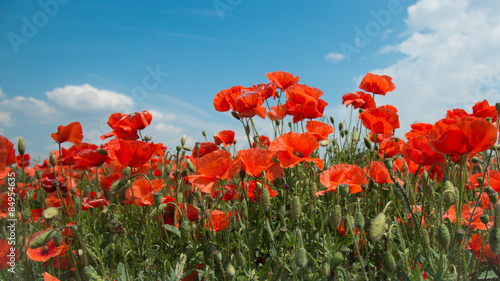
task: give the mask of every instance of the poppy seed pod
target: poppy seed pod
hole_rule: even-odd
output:
[[[291,215],[294,220],[298,220],[300,218],[301,212],[301,204],[299,196],[295,196],[292,198],[291,211]]]
[[[382,237],[385,230],[386,217],[384,213],[379,213],[372,222],[370,226],[369,232],[369,236],[372,241],[375,242],[379,241]]]
[[[339,186],[337,187],[342,198],[348,197],[347,196],[349,193],[349,185],[347,184],[339,184],[341,185],[337,185]]]
[[[22,137],[19,137],[18,142],[18,151],[21,156],[23,156],[25,152],[25,146],[24,141]]]
[[[481,222],[486,225],[489,223],[489,218],[488,214],[484,213],[480,216],[480,218]]]
[[[438,230],[437,238],[439,243],[443,248],[448,249],[448,247],[450,243],[450,234],[448,228],[445,224],[441,224]]]
[[[40,170],[36,170],[35,172],[35,176],[37,180],[40,180],[42,178],[43,172]]]

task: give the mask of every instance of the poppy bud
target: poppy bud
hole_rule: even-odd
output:
[[[294,220],[298,220],[300,218],[301,212],[301,204],[299,196],[295,196],[292,198],[291,207],[291,215]]]
[[[234,267],[230,262],[227,266],[226,272],[230,278],[233,278],[235,274],[235,269]]]
[[[394,272],[396,268],[396,262],[393,256],[390,252],[387,252],[386,257],[384,264],[385,267],[388,272]]]
[[[358,212],[356,216],[355,223],[355,227],[360,230],[364,228],[365,222],[364,217],[362,212]]]
[[[186,137],[187,139],[186,135],[182,135],[181,138],[181,145],[184,146],[186,142]]]
[[[448,180],[444,183],[443,198],[443,200],[448,204],[452,202],[454,199],[455,192],[455,188],[452,183]]]
[[[317,184],[314,182],[313,182],[309,184],[309,192],[310,200],[313,201],[316,199],[317,188]]]
[[[57,217],[59,214],[59,210],[55,207],[50,207],[43,211],[43,218],[46,219],[51,219]]]
[[[239,213],[240,213],[242,218],[247,217],[248,213],[248,209],[246,199],[244,199],[240,202],[239,207]]]
[[[448,247],[450,243],[450,234],[448,228],[445,224],[441,224],[438,230],[437,238],[439,243],[443,248],[448,249]]]
[[[372,241],[376,242],[381,239],[385,230],[386,217],[384,213],[379,213],[372,222],[370,226],[369,232],[369,236]]]
[[[344,127],[344,122],[343,121],[339,123],[338,127],[339,131],[342,131]]]
[[[384,163],[386,167],[389,171],[389,172],[393,171],[393,163],[391,158],[386,158],[385,160],[384,158]]]
[[[329,140],[322,140],[318,143],[323,147],[325,147],[329,145]]]
[[[494,205],[497,203],[498,199],[498,193],[490,187],[488,187],[484,189],[484,190],[487,194],[491,203]]]
[[[105,149],[99,148],[96,150],[99,154],[104,155],[108,155],[108,153]]]
[[[190,233],[189,223],[187,220],[183,220],[179,228],[180,228],[180,232],[182,241],[185,243],[187,243],[189,240],[189,231]]]
[[[489,218],[488,214],[484,213],[480,216],[480,218],[481,222],[486,225],[489,223]]]
[[[182,147],[183,146],[177,145],[176,147],[176,151],[179,153],[181,151]]]
[[[154,205],[156,206],[159,206],[161,204],[162,198],[162,193],[160,192],[156,192],[154,193],[153,194]]]
[[[486,117],[486,121],[489,121],[487,122],[492,123],[492,118],[490,117]]]
[[[190,150],[192,149],[187,146],[183,145],[182,148],[186,151],[192,151]]]
[[[59,247],[62,242],[62,231],[56,231],[53,237],[54,241],[54,245],[57,247]]]
[[[183,178],[187,176],[189,172],[188,169],[183,169],[181,173],[181,177],[183,177]]]
[[[49,230],[40,234],[31,240],[29,244],[29,248],[34,249],[38,248],[45,245],[46,244],[56,235],[57,230]]]
[[[293,128],[292,123],[293,122],[288,122],[289,128],[292,129]]]
[[[321,266],[320,271],[322,275],[326,277],[330,275],[330,264],[328,262],[324,262]]]
[[[333,127],[334,123],[334,117],[332,116],[330,116],[330,121]]]
[[[456,232],[455,237],[456,235],[457,243],[457,244],[461,244],[461,241],[462,243],[464,237],[465,237],[466,232],[463,228],[459,228]]]
[[[353,230],[354,228],[354,219],[352,215],[347,215],[345,219],[346,229],[347,230]]]
[[[480,186],[483,186],[484,182],[484,178],[483,177],[479,177],[478,176],[477,181]]]
[[[335,229],[338,228],[339,225],[341,221],[342,215],[341,209],[340,205],[335,205],[333,209],[333,211],[330,217],[329,221],[331,228]]]
[[[236,255],[236,259],[237,265],[241,266],[242,267],[246,265],[246,261],[244,256],[242,252],[240,251],[238,251]]]
[[[496,103],[495,105],[497,112],[499,112],[500,115],[500,102]]]
[[[269,192],[267,188],[263,188],[261,193],[260,204],[261,208],[265,211],[269,211],[271,208],[271,201]]]
[[[345,259],[344,258],[342,254],[338,252],[337,252],[333,255],[332,262],[332,269],[334,269],[338,266],[343,263]]]
[[[368,136],[365,136],[364,138],[364,142],[365,146],[369,149],[371,149],[372,145],[371,146],[371,141]]]
[[[231,114],[235,119],[240,120],[240,118],[237,112],[232,111]]]
[[[170,174],[172,170],[173,166],[172,162],[171,161],[165,166],[164,171],[166,176],[168,177]]]
[[[278,90],[275,94],[275,95],[279,100],[281,96],[281,92],[278,92]]]
[[[40,180],[43,174],[44,173],[40,170],[36,170],[35,173],[36,179],[39,180]]]
[[[356,142],[359,140],[359,134],[357,130],[353,130],[352,135],[352,139],[355,143]]]
[[[281,125],[280,124],[280,120],[276,119],[278,120],[275,120],[276,127],[277,126]]]
[[[480,159],[477,157],[475,156],[471,158],[471,162],[475,164],[479,163]]]
[[[127,166],[122,172],[122,176],[123,178],[127,178],[131,175],[132,169],[131,171],[131,167]]]
[[[25,152],[25,146],[24,141],[22,137],[19,137],[18,142],[18,151],[21,156],[23,156]]]
[[[54,167],[57,165],[57,159],[53,151],[50,152],[49,161],[50,165]]]
[[[194,173],[195,172],[195,168],[193,163],[192,163],[190,159],[186,159],[186,163],[187,167],[191,173]]]
[[[296,265],[300,268],[305,268],[307,264],[308,261],[307,256],[307,252],[304,247],[299,247],[296,253],[295,262],[296,260]]]

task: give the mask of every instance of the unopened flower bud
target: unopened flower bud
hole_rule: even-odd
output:
[[[108,153],[105,149],[99,148],[96,150],[99,154],[104,155],[108,155]]]
[[[349,189],[350,189],[348,184],[339,184],[341,185],[337,185],[339,186],[337,187],[342,198],[348,197],[347,196],[349,193]]]
[[[35,177],[36,175],[37,180],[40,180],[43,174],[44,173],[40,170],[36,170],[35,173]]]
[[[343,121],[339,123],[338,127],[339,131],[342,131],[344,127],[344,122]]]
[[[299,268],[305,268],[307,264],[308,261],[307,256],[307,252],[304,247],[299,247],[301,248],[298,248],[295,258],[296,264]]]
[[[295,196],[292,198],[291,207],[291,215],[294,220],[298,220],[300,218],[301,212],[301,204],[299,196]]]
[[[445,224],[441,224],[438,230],[437,238],[439,243],[443,248],[448,249],[448,247],[450,243],[450,234],[448,228]]]
[[[364,142],[365,146],[369,149],[371,149],[372,145],[371,146],[371,141],[368,136],[365,136],[364,138]]]
[[[186,135],[182,135],[181,138],[181,146],[184,146],[186,142],[186,137],[187,139]]]
[[[396,262],[393,256],[390,252],[387,252],[386,257],[384,264],[385,267],[388,272],[394,272],[396,268]]]
[[[333,116],[330,116],[329,118],[332,125],[333,127],[335,122],[335,121]]]
[[[25,152],[25,146],[24,141],[22,137],[19,137],[18,142],[18,151],[21,156],[23,156]]]
[[[381,239],[385,230],[386,217],[384,213],[379,213],[372,222],[369,229],[369,235],[370,239],[374,242],[376,242]]]
[[[231,114],[235,119],[240,120],[240,118],[237,112],[232,111]]]
[[[339,205],[335,205],[329,219],[329,223],[331,228],[336,229],[340,224],[342,217],[341,206]]]
[[[57,165],[57,159],[54,152],[52,151],[50,152],[49,161],[50,165],[54,167]]]
[[[260,204],[261,208],[265,211],[269,211],[271,208],[271,201],[269,192],[267,188],[263,188],[261,193]]]

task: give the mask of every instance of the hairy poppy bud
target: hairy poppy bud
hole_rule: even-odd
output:
[[[260,204],[261,208],[265,211],[269,211],[271,208],[271,201],[269,192],[267,188],[263,188],[261,193]]]
[[[99,154],[104,155],[108,155],[108,153],[105,149],[99,148],[96,150]]]
[[[185,160],[188,170],[192,173],[196,172],[195,171],[195,168],[193,163],[192,163],[190,159],[186,159],[186,162]]]
[[[369,236],[372,241],[375,242],[381,239],[385,230],[386,217],[384,213],[379,213],[372,222],[370,226],[369,232]]]
[[[56,234],[56,232],[59,230],[49,230],[40,234],[31,240],[29,244],[29,248],[34,249],[43,246],[49,242]]]
[[[304,247],[299,247],[296,253],[295,262],[296,260],[296,265],[300,268],[305,268],[307,264],[308,261],[307,256],[307,252]]]
[[[480,218],[481,222],[486,225],[489,223],[489,218],[488,214],[484,213],[480,216]]]
[[[165,166],[164,170],[165,172],[166,177],[167,175],[167,178],[170,174],[173,168],[173,165],[171,161]]]
[[[54,167],[57,165],[57,159],[53,151],[50,152],[49,161],[50,165]]]
[[[393,256],[390,252],[387,252],[386,257],[384,264],[387,271],[392,273],[393,272],[395,271],[396,267],[396,262]]]
[[[180,230],[181,238],[184,243],[186,243],[189,241],[189,237],[190,231],[189,223],[187,220],[183,220],[179,228],[180,228]]]
[[[186,142],[186,137],[187,139],[186,135],[182,135],[181,138],[181,145],[184,146]]]
[[[445,224],[441,224],[438,230],[438,234],[437,236],[439,244],[444,248],[447,249],[450,243],[450,234],[448,228]]]
[[[490,248],[493,253],[495,256],[500,254],[500,228],[496,227],[493,227],[490,232],[489,236],[489,240]]]
[[[389,172],[393,171],[393,162],[391,158],[388,158],[384,159],[384,164],[389,171]]]
[[[310,200],[313,201],[315,200],[317,196],[316,197],[317,189],[317,184],[314,182],[313,182],[309,184],[309,192]]]
[[[444,182],[443,199],[447,204],[448,204],[452,202],[454,199],[455,192],[455,188],[452,183],[448,180]]]
[[[22,137],[19,137],[18,142],[18,151],[21,156],[23,156],[25,152],[25,146],[24,141]]]
[[[227,266],[226,272],[230,278],[234,277],[235,273],[235,269],[233,265],[230,262]]]
[[[352,139],[355,143],[356,142],[359,140],[359,134],[357,130],[356,129],[352,131]]]
[[[338,127],[339,131],[342,131],[344,127],[344,122],[343,121],[339,123]]]
[[[237,265],[242,267],[246,265],[246,261],[244,256],[242,252],[240,251],[238,251],[236,255],[236,259]]]
[[[364,143],[367,148],[370,149],[372,148],[371,141],[368,136],[365,136],[364,139]]]
[[[325,276],[325,277],[330,275],[330,264],[328,262],[324,262],[321,266],[320,271],[323,276]]]
[[[323,147],[325,147],[329,145],[329,140],[322,140],[318,143]]]
[[[464,237],[465,237],[466,232],[463,228],[459,228],[456,232],[455,237],[456,235],[457,243],[457,244],[461,244],[461,241],[462,243]]]
[[[364,228],[365,222],[364,217],[362,212],[358,212],[356,216],[355,223],[355,227],[360,230]]]
[[[341,221],[342,216],[341,209],[340,205],[335,205],[332,213],[329,220],[330,226],[334,229],[338,228],[339,225]]]
[[[301,204],[299,196],[295,196],[292,198],[291,211],[291,215],[294,220],[298,220],[300,218],[301,212]]]
[[[333,126],[335,122],[334,117],[333,116],[329,116],[331,117],[329,118],[332,125]]]
[[[59,210],[55,207],[50,207],[43,211],[43,218],[46,219],[51,219],[57,217],[59,214]]]
[[[240,202],[239,206],[239,210],[238,210],[242,218],[246,218],[248,214],[248,209],[246,199],[244,199]]]

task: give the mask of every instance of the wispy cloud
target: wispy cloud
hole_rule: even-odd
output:
[[[341,53],[340,53],[333,52],[328,54],[323,58],[327,61],[335,63],[339,62],[345,59],[344,55]]]

